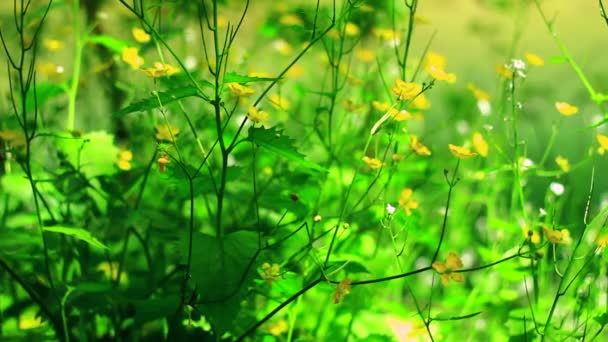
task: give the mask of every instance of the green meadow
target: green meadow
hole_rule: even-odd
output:
[[[0,341],[606,341],[608,310],[608,177],[608,62],[604,49],[608,41],[608,18],[603,1],[511,0],[319,0],[315,1],[185,0],[13,0],[0,5]]]

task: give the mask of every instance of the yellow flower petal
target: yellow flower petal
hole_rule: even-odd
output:
[[[487,157],[488,153],[488,144],[481,133],[475,132],[472,139],[473,145],[475,149],[481,156],[486,157]]]
[[[532,65],[539,66],[543,66],[545,63],[543,59],[539,56],[535,54],[528,52],[527,51],[524,55],[528,63]]]
[[[150,41],[151,37],[151,36],[142,29],[135,27],[137,28],[133,28],[131,32],[135,40],[140,43],[146,43]]]
[[[477,153],[470,151],[470,149],[466,147],[459,146],[451,144],[448,145],[448,146],[453,155],[457,157],[462,159],[466,159],[477,155]]]
[[[565,116],[570,116],[575,114],[578,113],[578,108],[566,102],[557,102],[556,101],[555,106],[559,113]]]

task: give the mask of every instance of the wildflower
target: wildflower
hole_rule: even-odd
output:
[[[65,44],[61,41],[53,39],[44,39],[43,44],[44,47],[48,50],[52,52],[60,50],[64,47]]]
[[[543,66],[545,63],[543,59],[539,56],[535,54],[528,52],[527,51],[524,55],[529,64],[537,66]]]
[[[346,36],[355,36],[359,35],[360,31],[359,27],[355,24],[350,22],[347,22],[345,25],[344,31]]]
[[[333,295],[332,300],[333,303],[336,304],[340,303],[350,292],[351,290],[351,286],[352,280],[349,278],[345,278],[338,284],[337,285],[336,290]]]
[[[434,66],[430,66],[426,71],[428,72],[430,76],[437,80],[442,81],[447,81],[448,83],[452,83],[456,82],[456,75],[453,73],[449,73],[442,69],[440,69]]]
[[[146,43],[150,41],[151,37],[151,36],[142,29],[140,28],[133,28],[131,31],[132,34],[135,40],[140,43]]]
[[[273,41],[272,45],[275,50],[280,54],[285,56],[290,55],[293,49],[292,47],[286,40],[282,39],[276,39],[278,40]]]
[[[600,146],[598,148],[598,152],[601,156],[602,155],[608,150],[608,136],[601,134],[597,133],[596,138]]]
[[[375,36],[381,40],[390,41],[397,41],[399,40],[399,36],[398,32],[395,31],[390,29],[378,28],[374,28],[373,27],[372,32]]]
[[[450,279],[462,283],[464,280],[463,274],[454,272],[463,268],[463,264],[459,256],[455,252],[450,252],[447,257],[446,262],[434,261],[432,264],[432,268],[441,275],[441,280],[443,285],[446,286],[449,284]]]
[[[295,64],[286,72],[286,76],[290,78],[297,78],[303,75],[304,73],[304,67],[300,64]]]
[[[606,248],[607,245],[608,247],[608,236],[607,234],[603,234],[598,236],[595,241],[599,248]]]
[[[569,172],[569,171],[571,167],[568,159],[559,155],[555,158],[556,165],[557,164],[563,172]]]
[[[433,52],[429,52],[426,57],[426,61],[424,69],[432,77],[438,80],[445,81],[452,83],[456,81],[456,75],[452,73],[449,73],[446,71],[447,61],[445,57],[439,54]]]
[[[356,112],[363,108],[364,106],[365,105],[355,103],[352,99],[347,99],[343,101],[342,104],[345,109],[350,112]]]
[[[457,157],[462,159],[466,159],[477,155],[477,153],[473,152],[467,147],[459,146],[451,144],[448,145],[448,146],[453,155]]]
[[[51,62],[40,62],[42,63],[37,63],[36,68],[38,73],[46,76],[50,78],[55,78],[57,77],[64,72],[64,67]]]
[[[379,160],[375,158],[370,158],[366,156],[365,156],[361,159],[372,169],[379,169],[383,165],[382,161]]]
[[[420,206],[417,200],[411,198],[414,191],[410,188],[405,188],[402,192],[399,199],[399,204],[405,211],[407,216],[411,216],[412,214],[412,209],[416,209]]]
[[[281,319],[274,322],[268,323],[267,322],[264,326],[265,330],[270,334],[277,337],[281,335],[289,330],[289,328],[288,324],[285,319]]]
[[[236,97],[247,96],[252,95],[255,91],[251,88],[240,84],[238,83],[232,82],[226,84],[227,87],[230,91],[232,95]]]
[[[388,203],[386,207],[386,211],[387,211],[389,215],[393,215],[395,213],[396,209],[396,208],[389,203]]]
[[[551,243],[558,244],[562,244],[567,245],[571,244],[572,240],[569,232],[568,229],[564,229],[560,230],[549,229],[547,226],[543,226],[542,228],[545,236]]]
[[[491,99],[490,98],[489,94],[480,89],[473,84],[474,83],[468,82],[467,87],[478,101],[488,101]]]
[[[156,132],[155,136],[157,140],[170,142],[174,141],[175,137],[177,137],[180,132],[180,129],[166,124],[159,124],[154,127]]]
[[[414,152],[418,155],[427,156],[431,155],[431,151],[424,145],[419,141],[417,136],[413,135],[410,135],[410,146]]]
[[[317,223],[321,221],[322,220],[322,216],[318,214],[314,216],[313,221]]]
[[[281,279],[280,266],[280,265],[275,263],[271,264],[267,262],[266,262],[261,265],[262,271],[260,274],[261,278],[266,281],[268,285],[272,285],[273,282]]]
[[[561,196],[564,192],[565,189],[563,184],[555,182],[551,182],[549,187],[552,192],[557,196]]]
[[[269,115],[266,111],[259,110],[253,106],[252,105],[249,109],[247,116],[248,119],[256,123],[264,122],[269,120]]]
[[[497,74],[503,78],[508,79],[512,78],[513,72],[504,64],[497,64],[496,67],[496,72],[499,73]]]
[[[578,112],[578,108],[566,102],[557,102],[556,101],[555,106],[559,113],[565,116],[570,116],[575,114]]]
[[[410,108],[420,110],[424,110],[429,109],[431,105],[430,102],[424,93],[421,93],[413,99],[409,105]]]
[[[369,63],[374,61],[376,57],[374,52],[372,50],[368,49],[360,48],[362,49],[357,49],[355,52],[355,57],[359,60],[366,63]]]
[[[396,154],[393,154],[391,158],[392,158],[393,161],[397,162],[402,161],[405,157],[403,155],[395,153]]]
[[[113,279],[111,280],[116,280],[118,276],[119,263],[117,262],[109,262],[105,261],[103,262],[102,262],[97,266],[96,270],[101,272],[107,277]],[[120,283],[124,283],[128,281],[128,277],[126,273],[123,271],[120,276]]]
[[[162,152],[160,156],[157,160],[158,165],[160,174],[161,173],[164,173],[166,164],[170,163],[170,160],[167,154],[163,153]]]
[[[530,240],[532,243],[536,244],[540,243],[540,238],[541,240],[540,234],[536,231],[529,229],[528,225],[524,224],[522,227],[522,230],[525,238]]]
[[[381,112],[388,112],[391,107],[391,106],[389,103],[377,101],[373,100],[375,101],[372,101],[372,106],[377,110]]]
[[[472,142],[475,149],[482,157],[487,157],[488,153],[488,144],[484,138],[480,133],[477,132],[473,134]]]
[[[138,53],[138,49],[134,47],[123,47],[122,52],[122,60],[128,64],[134,69],[138,69],[144,64],[144,60]]]
[[[280,96],[276,94],[273,94],[269,96],[269,100],[271,105],[278,109],[284,110],[288,110],[290,106],[289,101],[283,97]]]
[[[126,171],[130,170],[132,168],[131,161],[133,157],[132,151],[124,149],[118,153],[118,159],[116,163],[119,169]]]
[[[408,112],[405,110],[400,110],[400,111],[396,109],[393,109],[389,110],[389,115],[396,121],[401,122],[399,121],[404,121],[412,118],[412,115]]]
[[[164,64],[160,62],[155,62],[154,67],[150,68],[147,68],[143,70],[146,75],[150,77],[157,78],[164,76],[171,76],[179,72],[179,68],[173,66],[169,64]]]
[[[285,14],[279,19],[280,23],[285,26],[303,26],[303,22],[299,15],[293,14]]]
[[[414,83],[407,82],[397,79],[391,88],[392,93],[397,96],[399,100],[409,100],[413,98],[417,95],[422,91],[422,86],[418,84]]]

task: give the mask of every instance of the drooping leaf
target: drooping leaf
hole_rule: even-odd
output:
[[[196,96],[200,95],[196,87],[190,86],[186,86],[184,87],[176,88],[163,92],[158,92],[158,97],[154,95],[131,104],[114,114],[115,117],[120,117],[133,112],[144,111],[164,106],[175,101],[190,97]]]
[[[249,134],[247,140],[290,160],[295,161],[308,168],[318,171],[327,172],[327,169],[315,163],[306,160],[304,155],[298,152],[294,146],[294,140],[284,134],[282,130],[278,130],[274,127],[267,128],[261,127],[255,127],[251,126],[249,129]]]
[[[43,228],[45,231],[58,233],[68,235],[85,242],[92,246],[103,249],[108,249],[108,247],[103,244],[88,231],[82,228],[71,227],[65,226],[58,225],[54,226],[46,227]]]
[[[245,75],[241,75],[233,72],[227,72],[225,76],[224,77],[224,83],[230,83],[234,82],[239,83],[264,82],[269,82],[277,80],[279,78],[259,77],[253,77]]]

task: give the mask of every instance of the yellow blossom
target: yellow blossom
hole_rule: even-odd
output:
[[[162,153],[157,160],[158,168],[159,166],[159,171],[160,173],[164,173],[165,171],[165,167],[169,162],[170,164],[170,159],[168,155],[166,153]]]
[[[237,97],[253,95],[254,91],[252,88],[245,86],[235,82],[225,84],[230,91],[232,95]]]
[[[409,138],[410,138],[410,146],[414,152],[418,155],[427,156],[431,155],[431,151],[424,145],[419,141],[417,136],[412,134]]]
[[[449,284],[450,279],[460,283],[464,282],[464,278],[462,274],[454,272],[460,270],[464,266],[459,256],[455,252],[450,252],[447,257],[446,262],[434,261],[432,264],[433,269],[441,275],[441,280],[443,285],[446,286]]]
[[[148,33],[146,33],[143,29],[135,27],[131,31],[132,34],[135,40],[140,43],[146,43],[150,41],[151,37]]]
[[[527,51],[524,55],[528,63],[532,65],[539,66],[543,66],[545,63],[543,59],[539,56],[535,54],[528,52]]]
[[[442,81],[446,81],[449,83],[455,83],[457,78],[455,74],[453,73],[449,73],[442,69],[440,69],[434,66],[431,66],[426,70],[429,74],[432,77],[437,80]]]
[[[398,162],[403,160],[406,158],[403,155],[395,153],[395,154],[392,155],[392,157],[393,161]]]
[[[370,63],[374,61],[376,57],[375,52],[369,49],[362,48],[360,49],[355,50],[355,57],[359,60],[366,63]]]
[[[128,64],[134,69],[138,69],[140,66],[144,64],[144,60],[138,53],[138,49],[134,47],[124,47],[122,50],[122,60]]]
[[[96,270],[101,272],[107,277],[113,279],[111,280],[116,280],[116,279],[118,275],[119,263],[117,262],[112,262],[110,263],[106,261],[103,262],[102,262],[97,266]],[[120,276],[120,280],[119,282],[123,284],[127,282],[128,282],[128,277],[126,273],[125,273],[123,268],[123,270]]]
[[[336,290],[333,295],[332,297],[332,301],[335,305],[339,303],[350,293],[352,280],[349,278],[345,278],[337,284]]]
[[[300,64],[295,64],[297,65],[293,65],[286,73],[286,76],[290,78],[297,78],[303,75],[305,70],[304,71],[304,67]]]
[[[347,22],[345,25],[344,31],[346,36],[355,36],[359,35],[360,31],[359,27],[355,24],[350,22]]]
[[[260,123],[269,120],[269,115],[266,111],[259,110],[253,106],[252,105],[249,109],[249,110],[247,115],[248,119],[256,123]]]
[[[284,110],[288,110],[290,105],[288,100],[276,94],[273,94],[269,96],[269,100],[271,105],[278,109]]]
[[[343,101],[342,100],[342,104],[345,109],[350,112],[354,112],[358,111],[364,107],[364,105],[355,103],[352,99],[347,99]]]
[[[578,108],[566,102],[557,102],[556,101],[555,106],[559,113],[565,116],[570,116],[575,114],[578,112]]]
[[[466,159],[477,155],[477,153],[473,152],[467,147],[459,146],[451,144],[448,145],[448,146],[452,154],[457,157],[462,159]]]
[[[607,245],[608,247],[608,234],[605,234],[597,236],[596,241],[598,247],[602,248],[606,248]]]
[[[303,26],[303,22],[299,15],[293,14],[283,14],[279,20],[279,21],[282,25],[289,26]]]
[[[429,109],[431,105],[430,102],[424,93],[421,93],[413,99],[411,103],[409,105],[412,109],[423,110]]]
[[[121,150],[118,154],[118,159],[116,163],[119,169],[126,171],[130,170],[132,168],[131,161],[133,157],[133,153],[129,150],[123,149],[125,150]]]
[[[569,172],[569,171],[571,167],[568,159],[559,155],[555,158],[556,165],[557,164],[563,172]]]
[[[445,69],[447,65],[447,60],[444,56],[437,53],[431,51],[426,54],[425,63],[424,69],[427,70],[431,67],[436,67],[434,68],[445,70]]]
[[[396,121],[401,122],[399,121],[404,121],[412,118],[411,114],[405,110],[399,110],[392,108],[388,112],[391,117]]]
[[[150,68],[147,68],[143,70],[146,75],[150,77],[157,78],[164,76],[170,76],[175,74],[179,72],[179,68],[173,66],[168,64],[164,64],[160,62],[155,62],[154,67]]]
[[[422,91],[422,86],[418,84],[414,83],[407,82],[397,79],[391,88],[392,93],[396,96],[401,100],[409,100],[413,98],[417,95]]]
[[[267,262],[266,262],[261,265],[262,271],[260,274],[261,278],[266,281],[268,285],[272,285],[272,283],[281,279],[281,276],[280,265],[275,263],[271,264]]]
[[[417,200],[411,198],[414,191],[410,188],[405,188],[402,192],[398,201],[401,208],[403,208],[406,213],[407,217],[412,215],[412,209],[416,209],[420,206]]]
[[[373,101],[372,102],[372,106],[377,110],[381,112],[388,112],[391,107],[391,106],[389,103],[377,101],[375,100]]]
[[[524,224],[522,227],[522,230],[525,238],[527,239],[529,238],[532,243],[536,244],[540,243],[541,238],[539,233],[537,231],[531,230],[530,230],[528,226]]]
[[[473,136],[472,140],[473,146],[479,155],[484,156],[482,157],[487,157],[488,153],[488,144],[484,138],[480,133],[477,132],[473,134]]]
[[[608,136],[601,134],[597,133],[596,138],[600,146],[598,148],[598,152],[601,156],[602,155],[608,150]]]
[[[180,129],[175,127],[164,124],[160,124],[155,126],[155,130],[156,132],[155,136],[157,140],[170,142],[174,141],[175,137],[177,137],[180,132]]]
[[[289,326],[285,319],[281,319],[270,323],[266,323],[264,326],[265,330],[270,334],[274,336],[281,336],[281,335],[289,330]]]
[[[372,169],[379,169],[384,164],[378,159],[374,158],[370,158],[366,156],[365,156],[361,159]]]
[[[63,48],[65,44],[61,41],[54,39],[44,39],[43,41],[43,45],[47,50],[52,51],[52,52],[57,51]]]
[[[40,62],[42,63],[37,63],[36,68],[37,72],[50,78],[56,78],[64,72],[64,67],[51,62]]]
[[[572,240],[569,231],[565,229],[558,230],[550,229],[544,225],[542,228],[545,236],[551,243],[558,244],[562,244],[567,245],[571,244]]]
[[[398,39],[399,38],[399,34],[395,31],[390,29],[380,28],[372,28],[372,33],[377,37],[382,40],[389,41],[393,41]]]
[[[508,79],[512,78],[512,71],[504,64],[497,64],[496,67],[496,72],[499,73],[497,74],[503,78]]]
[[[474,83],[468,82],[467,87],[473,94],[475,98],[479,101],[488,101],[491,99],[490,98],[489,94],[480,89],[473,84]]]
[[[276,39],[278,40],[273,41],[272,45],[275,50],[280,54],[285,56],[290,55],[293,49],[292,47],[286,40],[282,39]]]

